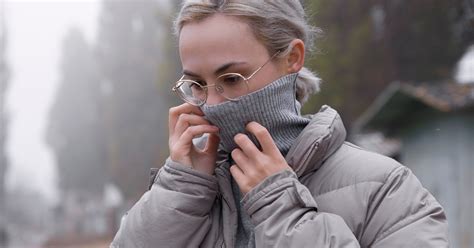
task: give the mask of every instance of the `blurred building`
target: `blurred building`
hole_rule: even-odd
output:
[[[455,77],[457,82],[461,83],[462,84],[467,84],[474,83],[474,44],[467,49],[467,51],[462,57],[458,64]],[[473,14],[473,20],[474,18],[474,12]],[[473,22],[473,27],[474,25],[474,20]]]
[[[474,247],[474,183],[472,179],[474,175],[474,80],[464,78],[462,83],[451,81],[429,82],[398,82],[392,83],[357,121],[354,126],[352,139],[357,144],[369,150],[375,151],[395,158],[411,169],[427,189],[432,193],[445,209],[449,223],[451,247]],[[468,74],[473,72],[474,68],[469,68]]]

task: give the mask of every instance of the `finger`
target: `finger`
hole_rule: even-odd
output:
[[[260,151],[250,139],[247,135],[243,134],[237,134],[234,138],[235,143],[236,143],[247,157],[254,158],[255,158],[262,153]]]
[[[247,178],[241,169],[238,165],[233,165],[230,167],[230,171],[233,177],[239,186],[240,190],[244,186],[247,179]]]
[[[177,142],[176,141],[176,146],[181,147],[186,147],[192,145],[192,139],[196,136],[203,135],[201,134],[208,133],[216,133],[218,132],[218,128],[214,126],[208,125],[199,125],[195,126],[191,126],[187,128],[179,138]]]
[[[217,134],[213,133],[211,133],[208,138],[207,145],[206,143],[206,148],[203,150],[206,152],[216,152],[218,148],[220,140],[220,138]]]
[[[267,129],[260,124],[256,122],[251,122],[247,124],[246,129],[248,131],[254,135],[257,139],[262,147],[263,152],[266,153],[272,153],[278,151],[279,153],[279,151],[273,139]]]
[[[169,111],[169,135],[173,134],[175,126],[179,116],[184,113],[191,114],[195,114],[200,116],[204,116],[204,114],[201,110],[201,109],[188,103],[185,103],[178,106],[170,108]]]
[[[178,119],[176,123],[174,131],[173,136],[180,136],[189,126],[198,125],[210,125],[210,123],[205,119],[201,116],[200,116],[193,114],[186,114],[182,113],[184,114],[179,115]]]
[[[250,168],[248,168],[249,163],[249,159],[238,147],[231,152],[231,155],[233,159],[239,167],[244,173],[247,173]]]

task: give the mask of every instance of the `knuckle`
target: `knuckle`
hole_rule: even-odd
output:
[[[177,118],[178,122],[182,122],[186,121],[186,114],[180,114]]]
[[[171,116],[175,116],[176,115],[178,111],[178,107],[171,107],[169,110],[169,115]]]
[[[248,178],[252,179],[257,178],[260,173],[259,169],[253,168],[251,169],[247,171],[246,172],[246,176],[247,174]]]
[[[264,173],[266,168],[263,166],[255,166],[255,172],[256,174],[260,174]]]
[[[171,107],[169,110],[170,117],[171,116],[179,116],[181,114],[186,112],[187,110],[186,104],[182,104],[180,105]]]
[[[265,128],[261,127],[257,128],[255,131],[255,135],[261,137],[263,137],[267,135],[267,130]]]
[[[231,153],[231,155],[233,158],[238,157],[239,157],[240,153],[238,149],[234,149]]]
[[[192,133],[190,134],[194,134],[199,131],[200,128],[197,126],[192,126],[187,128],[187,132]]]
[[[244,141],[244,135],[240,134],[238,134],[234,136],[234,140],[238,143],[240,143]]]
[[[183,137],[192,136],[193,136],[193,127],[190,127],[186,129],[179,138],[182,139]]]

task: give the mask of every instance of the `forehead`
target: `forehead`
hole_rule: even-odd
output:
[[[180,32],[179,43],[179,51],[183,67],[188,66],[196,67],[200,64],[212,65],[216,65],[229,62],[229,60],[247,60],[252,57],[260,56],[265,54],[266,50],[262,43],[256,39],[247,23],[236,17],[221,15],[223,14],[215,14],[199,22],[194,22],[185,24]]]

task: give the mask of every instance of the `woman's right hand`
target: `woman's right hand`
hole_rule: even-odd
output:
[[[183,104],[169,109],[169,140],[170,158],[174,161],[182,164],[191,166],[195,169],[212,175],[214,172],[217,154],[217,150],[219,143],[218,128],[212,125],[203,117],[204,113],[197,107],[187,103]],[[206,133],[210,133],[206,145],[202,150],[194,146],[193,141],[192,143],[193,138],[201,136]]]

